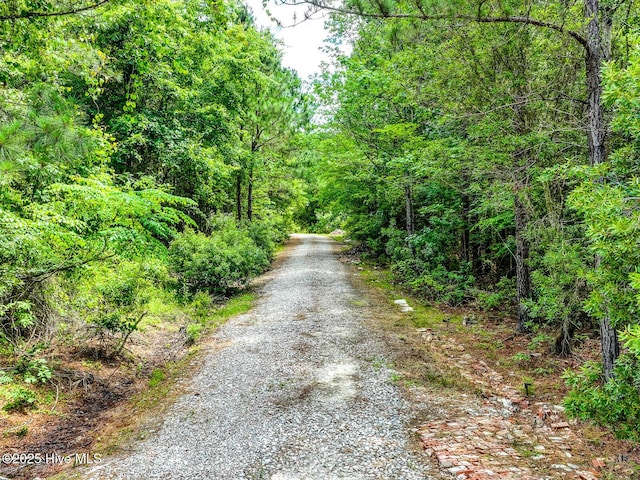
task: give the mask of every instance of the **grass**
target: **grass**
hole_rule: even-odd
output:
[[[160,368],[155,368],[152,372],[149,379],[149,386],[150,388],[154,388],[158,386],[159,384],[165,380],[165,374],[166,376],[164,369]]]
[[[452,315],[436,308],[425,304],[419,299],[411,294],[404,291],[394,281],[392,272],[387,269],[379,267],[375,262],[367,261],[361,261],[357,264],[364,269],[359,272],[361,278],[368,286],[376,289],[386,294],[390,302],[400,298],[405,298],[414,310],[414,311],[401,317],[403,324],[412,326],[415,328],[439,328],[446,319],[450,325],[462,324],[462,315]]]
[[[55,401],[55,394],[40,385],[28,385],[18,380],[12,382],[0,385],[0,398],[2,401],[0,404],[0,418],[5,417],[9,417],[11,413],[17,412],[22,413],[35,412],[45,414],[49,414],[52,406]],[[12,426],[9,430],[13,430]]]
[[[248,312],[253,305],[257,297],[254,292],[246,292],[231,298],[226,302],[212,311],[209,317],[209,323],[213,326],[218,326],[225,322],[232,317],[238,315]]]

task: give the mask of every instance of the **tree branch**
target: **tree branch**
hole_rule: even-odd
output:
[[[293,6],[308,5],[312,7],[349,15],[355,15],[366,18],[374,18],[383,19],[387,18],[410,19],[429,21],[430,20],[448,20],[452,19],[463,20],[468,22],[485,23],[517,23],[535,26],[554,30],[560,33],[568,35],[578,42],[587,49],[587,41],[585,37],[576,31],[566,29],[563,25],[558,25],[553,23],[535,19],[528,16],[508,16],[486,17],[480,15],[456,14],[449,15],[445,14],[433,15],[426,14],[422,11],[418,14],[361,12],[342,8],[329,5],[319,0],[281,0],[281,4]]]
[[[0,21],[10,21],[22,19],[26,19],[44,17],[50,17],[63,16],[75,14],[90,10],[95,9],[109,2],[111,0],[101,0],[96,3],[82,7],[73,8],[65,11],[49,12],[24,12],[12,15],[0,16]]]

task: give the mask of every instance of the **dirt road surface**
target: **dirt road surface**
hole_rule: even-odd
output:
[[[329,238],[315,235],[297,235],[286,259],[270,273],[260,290],[260,300],[249,313],[237,317],[218,330],[215,340],[225,347],[208,356],[202,367],[191,380],[186,394],[171,407],[157,429],[146,440],[134,445],[132,451],[112,457],[87,472],[86,479],[187,479],[191,480],[254,479],[290,480],[299,479],[433,479],[424,453],[410,446],[410,434],[407,428],[408,408],[391,378],[382,344],[363,322],[369,311],[349,282],[350,273],[337,259],[338,244]]]

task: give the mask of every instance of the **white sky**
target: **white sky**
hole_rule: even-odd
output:
[[[320,65],[322,61],[329,63],[329,56],[319,50],[328,34],[324,28],[324,18],[319,14],[315,14],[313,18],[301,22],[307,9],[306,5],[296,6],[277,5],[274,0],[268,0],[267,8],[271,14],[281,22],[284,28],[279,28],[269,17],[263,7],[262,0],[245,0],[246,4],[253,10],[257,25],[271,29],[275,36],[284,42],[283,53],[283,66],[296,70],[302,79],[306,80],[310,75],[321,72]],[[298,25],[292,26],[296,23],[294,15],[297,19]]]

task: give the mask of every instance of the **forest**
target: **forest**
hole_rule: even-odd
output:
[[[290,160],[291,141],[309,118],[310,104],[295,73],[282,67],[281,54],[271,33],[254,28],[248,9],[233,2],[150,0],[104,2],[13,1],[0,3],[0,353],[5,412],[22,411],[39,407],[38,386],[55,390],[62,372],[61,352],[72,358],[111,359],[125,356],[130,335],[162,320],[183,333],[185,343],[192,343],[206,330],[207,312],[212,305],[244,289],[251,279],[268,268],[275,248],[292,228],[291,215],[304,201],[304,191]]]
[[[516,335],[553,331],[548,354],[567,358],[584,335],[600,335],[602,358],[564,376],[571,389],[564,403],[570,416],[616,426],[619,436],[640,441],[640,17],[631,0],[445,2],[436,0],[276,0],[282,4],[307,4],[308,16],[328,12],[333,66],[306,83],[282,64],[282,47],[269,31],[257,27],[249,8],[233,0],[12,0],[0,3],[0,385],[7,413],[36,407],[39,389],[49,388],[57,374],[56,352],[66,348],[79,357],[116,358],[126,356],[129,337],[160,318],[180,318],[186,341],[195,342],[206,328],[199,312],[243,290],[253,278],[268,269],[277,246],[294,230],[326,233],[341,227],[357,242],[364,255],[391,269],[397,282],[433,304],[506,312],[517,318]]]

